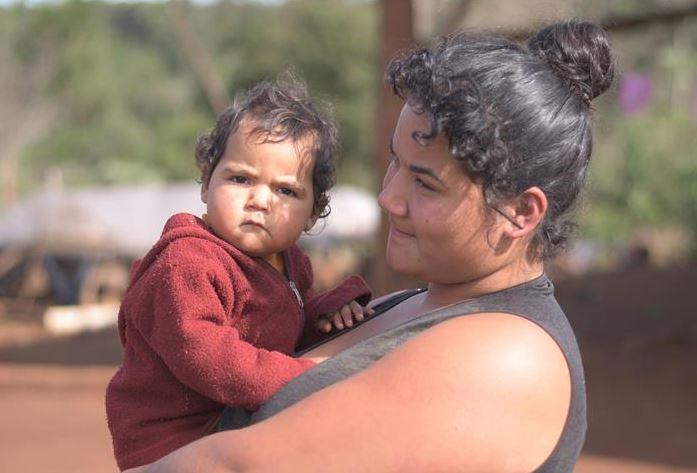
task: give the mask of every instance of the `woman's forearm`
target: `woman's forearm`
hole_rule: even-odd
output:
[[[129,470],[123,473],[228,473],[245,471],[240,463],[244,458],[243,452],[240,448],[240,442],[236,439],[237,431],[228,431],[211,435],[185,446],[150,465]]]

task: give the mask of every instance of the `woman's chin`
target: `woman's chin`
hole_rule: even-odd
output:
[[[418,266],[414,264],[412,259],[402,254],[397,254],[393,251],[387,253],[386,258],[387,265],[394,271],[407,276],[418,278],[419,275]]]

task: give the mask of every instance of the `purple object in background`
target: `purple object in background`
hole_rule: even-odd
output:
[[[651,99],[653,84],[651,79],[647,74],[633,73],[629,73],[624,75],[620,81],[618,92],[618,100],[621,110],[627,115],[636,115],[644,111],[647,107]]]
[[[697,125],[697,78],[696,78],[693,90],[692,103],[692,115],[693,119]]]

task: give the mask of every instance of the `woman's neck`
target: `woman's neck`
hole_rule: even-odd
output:
[[[424,308],[433,309],[496,292],[527,282],[534,279],[542,274],[544,267],[542,261],[510,266],[506,266],[471,280],[454,284],[448,284],[430,283],[424,297]]]

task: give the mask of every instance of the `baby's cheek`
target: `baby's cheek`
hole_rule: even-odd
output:
[[[285,227],[293,224],[295,219],[299,218],[299,215],[295,216],[292,211],[288,208],[282,208],[277,211],[275,221],[276,219],[277,224]]]
[[[277,213],[277,220],[284,223],[283,224],[303,227],[308,219],[310,218],[312,211],[312,206],[311,205],[290,205],[280,208]]]
[[[294,241],[299,238],[306,225],[309,217],[303,219],[303,214],[299,211],[286,210],[276,215],[275,221],[276,235],[284,240],[289,240]]]

